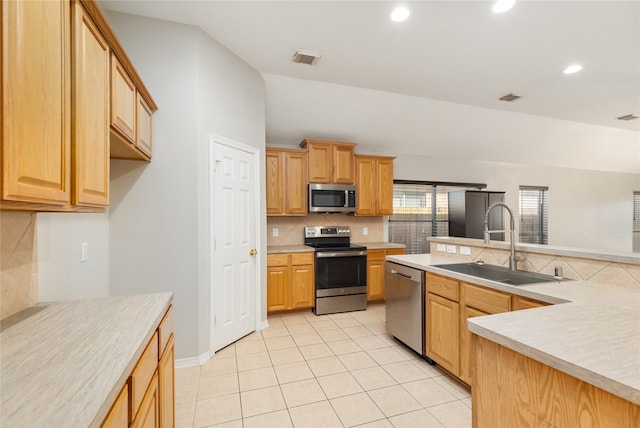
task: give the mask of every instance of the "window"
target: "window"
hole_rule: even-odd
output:
[[[537,244],[548,244],[548,187],[520,186],[519,195],[519,213],[520,217],[519,238],[519,242]]]
[[[633,194],[633,237],[632,252],[640,252],[640,191],[634,191]]]
[[[389,241],[406,245],[406,254],[429,253],[430,245],[426,238],[432,236],[448,236],[448,192],[456,190],[475,189],[487,187],[483,184],[468,184],[425,182],[394,180],[393,213],[389,218]]]

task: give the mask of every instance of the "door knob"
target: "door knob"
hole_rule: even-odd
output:
[[[251,256],[253,256],[257,254],[257,250],[255,249],[251,249],[250,252],[249,252]]]

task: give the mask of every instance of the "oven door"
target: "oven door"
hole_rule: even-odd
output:
[[[366,293],[366,283],[367,263],[366,250],[326,251],[321,250],[316,252],[315,278],[316,286],[316,297],[326,297]]]

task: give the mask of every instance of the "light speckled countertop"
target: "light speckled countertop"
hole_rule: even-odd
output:
[[[312,252],[315,250],[313,248],[306,246],[302,244],[296,245],[273,245],[267,247],[267,253],[270,254],[292,253],[301,252]],[[369,249],[386,249],[405,248],[405,245],[401,244],[381,242],[370,242],[368,243],[351,243],[354,245],[366,246],[368,250]]]
[[[451,259],[445,256],[416,254],[410,255],[387,256],[387,260],[489,287],[498,290],[556,304],[545,307],[472,318],[468,320],[468,327],[472,332],[632,402],[640,406],[640,290],[609,285],[594,284],[582,281],[551,282],[524,286],[513,286],[436,268],[432,265],[451,263]]]
[[[100,425],[172,301],[172,293],[151,294],[78,301],[55,302],[38,304],[2,321],[2,331],[0,335],[0,427],[84,427]]]

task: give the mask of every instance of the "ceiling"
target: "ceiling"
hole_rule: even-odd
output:
[[[518,1],[512,9],[502,14],[493,14],[490,1],[429,1],[405,2],[411,12],[409,19],[401,23],[392,22],[388,16],[398,2],[376,1],[107,1],[101,3],[106,9],[196,25],[260,72],[398,93],[444,101],[636,131],[640,131],[640,120],[622,121],[615,118],[629,114],[640,115],[640,1]],[[315,66],[291,62],[295,49],[304,49],[322,55]],[[563,68],[573,63],[583,64],[583,71],[573,75],[563,75]],[[520,95],[521,99],[511,103],[497,100],[508,92]]]

